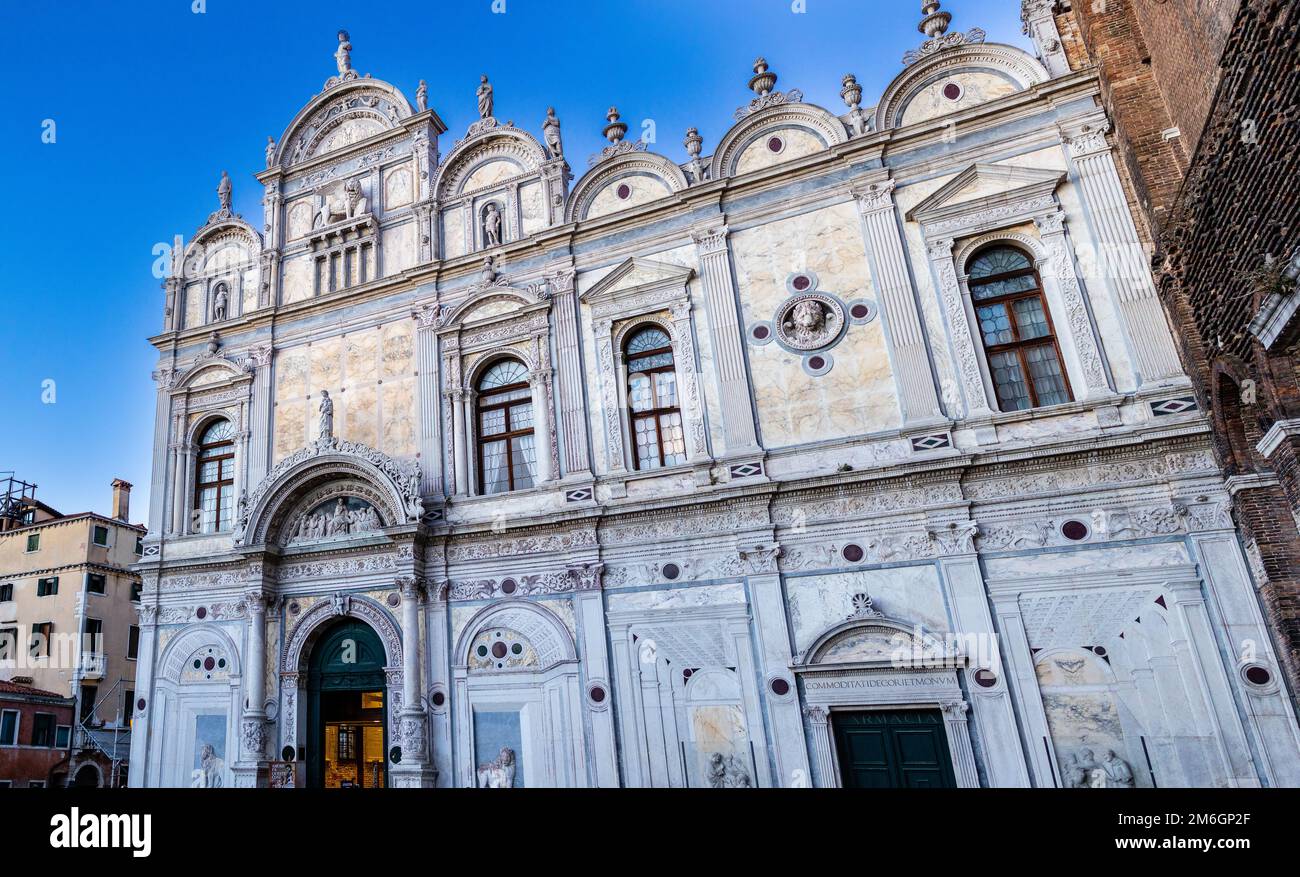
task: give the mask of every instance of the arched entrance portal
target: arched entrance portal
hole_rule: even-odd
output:
[[[311,653],[307,690],[308,724],[307,783],[312,788],[374,788],[387,786],[387,759],[385,652],[379,637],[371,627],[356,618],[344,618],[320,634]]]

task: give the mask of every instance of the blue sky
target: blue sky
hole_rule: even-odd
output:
[[[0,122],[0,164],[4,169],[0,273],[0,468],[40,484],[39,497],[62,511],[108,510],[112,478],[134,482],[133,519],[144,520],[149,490],[156,354],[145,339],[160,329],[164,298],[152,270],[154,244],[192,233],[216,206],[215,187],[224,168],[234,180],[234,209],[260,226],[260,188],[251,175],[263,167],[266,136],[276,136],[333,72],[337,29],[350,30],[354,68],[399,86],[413,103],[418,79],[429,80],[429,103],[450,127],[440,146],[446,152],[476,117],[474,91],[481,73],[489,73],[495,88],[495,116],[538,133],[547,105],[555,105],[576,175],[600,146],[605,110],[616,103],[635,136],[646,118],[655,121],[658,151],[683,162],[685,128],[698,126],[709,154],[748,95],[746,84],[755,55],[765,54],[783,89],[801,88],[807,100],[841,111],[840,80],[846,71],[857,74],[868,107],[901,69],[901,54],[919,44],[920,0],[601,0],[503,0],[459,0],[358,3],[219,0],[135,0],[129,3],[0,0],[7,68],[22,77]],[[954,29],[985,28],[990,40],[1024,46],[1017,0],[948,0]],[[55,143],[41,142],[46,119],[55,121]],[[46,381],[53,381],[54,402],[45,403]]]

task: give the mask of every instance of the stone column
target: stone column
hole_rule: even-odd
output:
[[[1036,217],[1034,221],[1048,256],[1047,270],[1041,272],[1045,281],[1054,283],[1065,310],[1065,326],[1079,362],[1084,386],[1073,386],[1076,396],[1085,399],[1092,399],[1113,394],[1108,379],[1103,355],[1095,333],[1091,313],[1079,283],[1071,248],[1066,236],[1064,212],[1058,211],[1048,215]]]
[[[950,349],[969,417],[984,417],[995,413],[989,404],[989,395],[980,365],[981,348],[976,344],[959,284],[957,271],[953,257],[954,239],[944,238],[927,242],[927,251],[941,307],[945,316],[950,337]]]
[[[155,371],[152,376],[158,385],[156,396],[153,446],[154,450],[151,478],[150,501],[148,517],[148,539],[158,540],[165,530],[171,531],[167,521],[166,508],[168,468],[174,457],[174,452],[168,439],[168,431],[171,423],[170,412],[171,397],[170,390],[176,374],[172,369],[165,367]]]
[[[944,419],[929,360],[929,352],[907,263],[907,257],[896,214],[893,192],[896,184],[893,180],[882,178],[853,191],[862,219],[873,276],[880,298],[880,309],[892,355],[904,425]]]
[[[252,368],[254,377],[251,391],[249,433],[249,457],[247,490],[251,494],[268,473],[272,440],[271,425],[273,398],[271,379],[272,349],[270,345],[264,345],[253,349],[249,355],[249,364]]]
[[[811,705],[804,708],[804,714],[808,719],[811,726],[812,742],[819,788],[837,788],[842,785],[838,770],[835,745],[830,720],[830,714],[827,708],[817,705]]]
[[[574,269],[566,268],[546,276],[551,291],[556,349],[556,365],[558,372],[559,433],[563,436],[563,473],[567,476],[591,474],[588,436],[588,425],[582,389],[585,383],[578,323],[578,309],[574,286],[575,274]]]
[[[1027,787],[1031,785],[1028,768],[1018,732],[1015,713],[1006,684],[1001,652],[977,556],[972,551],[963,555],[944,558],[939,561],[941,576],[953,610],[954,631],[964,645],[969,660],[966,671],[975,721],[982,740],[993,743],[983,747],[989,786],[995,787]],[[974,684],[973,676],[981,668],[997,674],[993,687],[984,688]],[[966,733],[964,711],[961,730]]]
[[[706,302],[720,399],[727,458],[759,452],[736,295],[730,264],[727,226],[714,224],[698,227],[693,233],[700,265],[700,274]]]
[[[1032,771],[1034,785],[1041,788],[1059,788],[1056,756],[1047,723],[1031,649],[1020,612],[1017,595],[1013,593],[1000,593],[992,596],[1001,636],[1001,656],[1009,677],[1008,682],[1020,706],[1020,713],[1023,724],[1028,763]],[[1005,743],[1007,738],[1003,737],[998,742]]]
[[[140,638],[136,664],[135,691],[136,703],[128,705],[133,720],[130,751],[130,764],[137,766],[128,772],[128,786],[134,788],[141,788],[158,784],[158,778],[150,775],[148,769],[151,738],[157,740],[152,721],[153,693],[152,689],[157,631],[157,606],[154,602],[157,598],[157,575],[145,578],[148,586],[142,595],[139,612],[140,626]],[[141,701],[145,707],[140,708]]]
[[[401,760],[390,767],[390,776],[394,787],[432,788],[436,781],[436,772],[428,763],[428,736],[427,719],[421,688],[421,663],[419,609],[423,582],[411,576],[402,576],[395,580],[400,591],[402,608],[402,702],[399,723],[400,732]]]
[[[1034,42],[1038,56],[1051,77],[1063,76],[1071,72],[1069,65],[1055,20],[1054,10],[1057,5],[1056,0],[1022,0],[1022,10],[1023,32]]]
[[[435,769],[443,787],[450,786],[453,780],[451,733],[451,706],[450,702],[451,674],[449,664],[449,606],[445,595],[450,582],[443,580],[428,583],[425,604],[426,633],[425,638],[427,659],[428,681],[427,689],[431,692],[429,706],[432,731],[429,762]]]
[[[778,678],[783,679],[793,695],[795,684],[789,669],[793,658],[786,612],[787,606],[782,587],[778,564],[781,549],[775,544],[740,551],[742,566],[746,569],[760,657],[760,674],[765,681],[764,689],[777,771],[775,779],[779,787],[806,787],[810,768],[801,712],[797,696],[776,696],[770,683]]]
[[[959,788],[979,788],[979,779],[967,721],[969,706],[966,702],[958,700],[942,703],[941,707],[956,781]]]
[[[683,413],[683,426],[687,458],[692,464],[709,460],[706,430],[704,419],[704,404],[699,385],[689,299],[671,307],[674,357],[681,382],[678,391],[680,395],[679,403]]]
[[[584,667],[586,689],[583,696],[590,722],[592,739],[590,749],[594,765],[594,783],[599,788],[615,788],[619,786],[618,753],[614,725],[613,702],[602,590],[603,563],[569,564],[568,571],[575,581],[574,608]]]
[[[267,735],[265,706],[266,694],[266,652],[265,648],[266,632],[265,620],[268,597],[260,585],[244,594],[247,620],[246,631],[246,658],[243,675],[245,699],[241,720],[240,760],[232,769],[236,785],[242,787],[262,787],[267,785],[266,743]],[[256,573],[261,576],[260,566]]]
[[[1167,320],[1152,280],[1146,254],[1139,240],[1106,135],[1110,123],[1103,118],[1095,118],[1085,123],[1062,127],[1062,136],[1074,165],[1099,249],[1097,267],[1101,275],[1109,281],[1127,326],[1129,339],[1134,349],[1137,370],[1143,382],[1162,382],[1181,377],[1182,371]]]
[[[420,431],[419,441],[422,479],[421,492],[426,495],[442,493],[443,456],[440,439],[441,408],[440,403],[436,326],[439,310],[436,305],[425,305],[413,310],[412,315],[416,322],[416,359],[418,374],[418,388]]]
[[[454,494],[458,496],[469,496],[468,483],[465,412],[464,407],[464,390],[454,389],[447,393],[453,416],[453,441],[455,472]]]
[[[1199,716],[1198,727],[1201,734],[1213,740],[1213,753],[1207,748],[1206,755],[1222,760],[1213,773],[1233,787],[1259,785],[1255,768],[1221,660],[1199,580],[1189,579],[1166,583],[1166,588],[1172,595],[1169,615],[1174,649],[1194,713]]]
[[[528,377],[532,401],[534,440],[535,472],[535,484],[539,485],[552,480],[551,464],[552,460],[552,449],[550,425],[549,398],[547,377],[541,370],[534,370]]]
[[[601,404],[605,425],[608,460],[608,468],[611,473],[620,473],[626,471],[627,463],[623,437],[624,413],[627,409],[626,394],[627,377],[623,361],[622,351],[613,344],[612,333],[612,320],[600,320],[592,326],[596,334],[599,363],[601,370]]]

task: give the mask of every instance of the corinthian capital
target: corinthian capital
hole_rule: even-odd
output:
[[[864,185],[855,186],[850,190],[857,203],[859,211],[865,215],[890,209],[894,206],[893,193],[896,187],[896,183],[892,178]]]
[[[692,238],[702,256],[725,251],[729,229],[725,224],[715,226],[704,226],[698,227],[692,231]]]
[[[1070,155],[1076,159],[1108,151],[1110,146],[1106,139],[1106,135],[1110,128],[1109,122],[1103,118],[1094,120],[1078,125],[1062,127],[1061,133]]]

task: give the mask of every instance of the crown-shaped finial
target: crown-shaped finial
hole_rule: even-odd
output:
[[[952,18],[951,14],[940,10],[940,0],[925,0],[922,5],[923,18],[918,26],[918,30],[929,38],[933,38],[944,34],[947,30]]]

